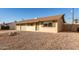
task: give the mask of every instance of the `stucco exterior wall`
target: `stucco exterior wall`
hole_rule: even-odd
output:
[[[66,24],[68,23],[64,24],[64,28],[63,31],[67,32],[71,32],[72,30],[72,24]]]
[[[77,28],[79,28],[79,24],[64,24],[64,31],[69,32],[77,32]]]
[[[61,18],[58,22],[58,28],[57,26],[58,32],[62,32],[63,30],[64,24],[62,19]]]
[[[42,26],[44,25],[39,22],[37,25],[37,28],[36,26],[36,24],[32,25],[34,26],[22,25],[16,25],[16,30],[21,31],[33,31],[46,32],[50,32],[57,33],[58,31],[57,27],[58,29],[58,23],[56,22],[52,22],[55,23],[55,27],[44,27]],[[36,31],[36,27],[37,29]]]
[[[35,26],[26,26],[26,31],[35,31]]]
[[[41,24],[39,24],[39,31],[42,32],[46,32],[57,33],[58,32],[57,27],[58,27],[58,23],[56,22],[52,22],[55,23],[55,27],[43,27],[43,25]]]
[[[79,24],[73,24],[72,26],[72,30],[73,32],[77,32],[77,28],[79,28]]]
[[[22,25],[16,25],[16,30],[21,31],[33,31],[44,32],[48,32],[55,33],[64,31],[67,32],[77,32],[78,27],[79,29],[79,24],[66,24],[68,23],[64,24],[62,21],[62,20],[58,22],[53,22],[56,24],[55,27],[43,27],[43,24],[39,23],[38,27],[37,25],[37,31],[36,28],[36,24],[32,25],[34,26]]]
[[[21,29],[19,30],[23,31],[26,31],[26,25],[21,25]]]
[[[15,30],[16,28],[16,24],[11,24],[9,25],[10,29],[11,30]]]
[[[35,25],[31,26],[28,26],[27,24],[25,25],[16,25],[16,30],[21,31],[35,31]]]
[[[16,25],[16,29],[17,31],[21,31],[20,26],[21,25]]]

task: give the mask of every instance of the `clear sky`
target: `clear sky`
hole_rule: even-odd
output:
[[[65,18],[66,22],[70,23],[72,20],[72,13],[71,12],[72,8],[0,8],[0,23],[5,22],[12,22],[16,20],[17,21],[19,21],[23,19],[29,19],[37,17],[41,17],[50,16],[56,15],[65,14]],[[75,18],[78,18],[79,20],[79,10],[77,7],[75,10],[74,8],[75,14]]]

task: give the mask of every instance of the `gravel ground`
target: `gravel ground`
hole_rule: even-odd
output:
[[[65,33],[67,32],[57,33],[48,33],[34,32],[18,32],[18,34],[14,36],[9,36],[8,33],[0,33],[0,49],[3,50],[78,50],[79,48],[79,33],[74,33],[76,32],[71,33],[73,32],[69,32]]]

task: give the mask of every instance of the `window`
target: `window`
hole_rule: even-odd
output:
[[[43,27],[47,27],[47,24],[43,24]]]
[[[43,27],[47,27],[48,26],[48,22],[43,22]]]
[[[43,22],[43,27],[55,27],[55,23],[51,22]]]
[[[52,23],[48,23],[48,27],[52,27]]]

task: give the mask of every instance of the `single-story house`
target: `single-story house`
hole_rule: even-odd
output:
[[[9,26],[9,30],[16,30],[16,22],[11,22],[6,24]]]
[[[0,30],[16,30],[16,22],[12,22],[8,23],[4,23],[0,24]]]
[[[64,19],[64,15],[59,15],[55,16],[51,16],[39,18],[32,19],[26,20],[21,21],[16,23],[16,30],[21,31],[32,31],[43,32],[47,32],[56,33],[65,31],[66,32],[77,32],[78,31],[79,33],[79,23],[75,23],[71,24],[66,23]]]
[[[51,32],[55,33],[63,31],[64,23],[65,23],[64,19],[64,15],[58,15],[56,16],[51,16],[39,18],[32,19],[21,21],[16,23],[16,30],[21,31],[32,31],[45,32]]]

